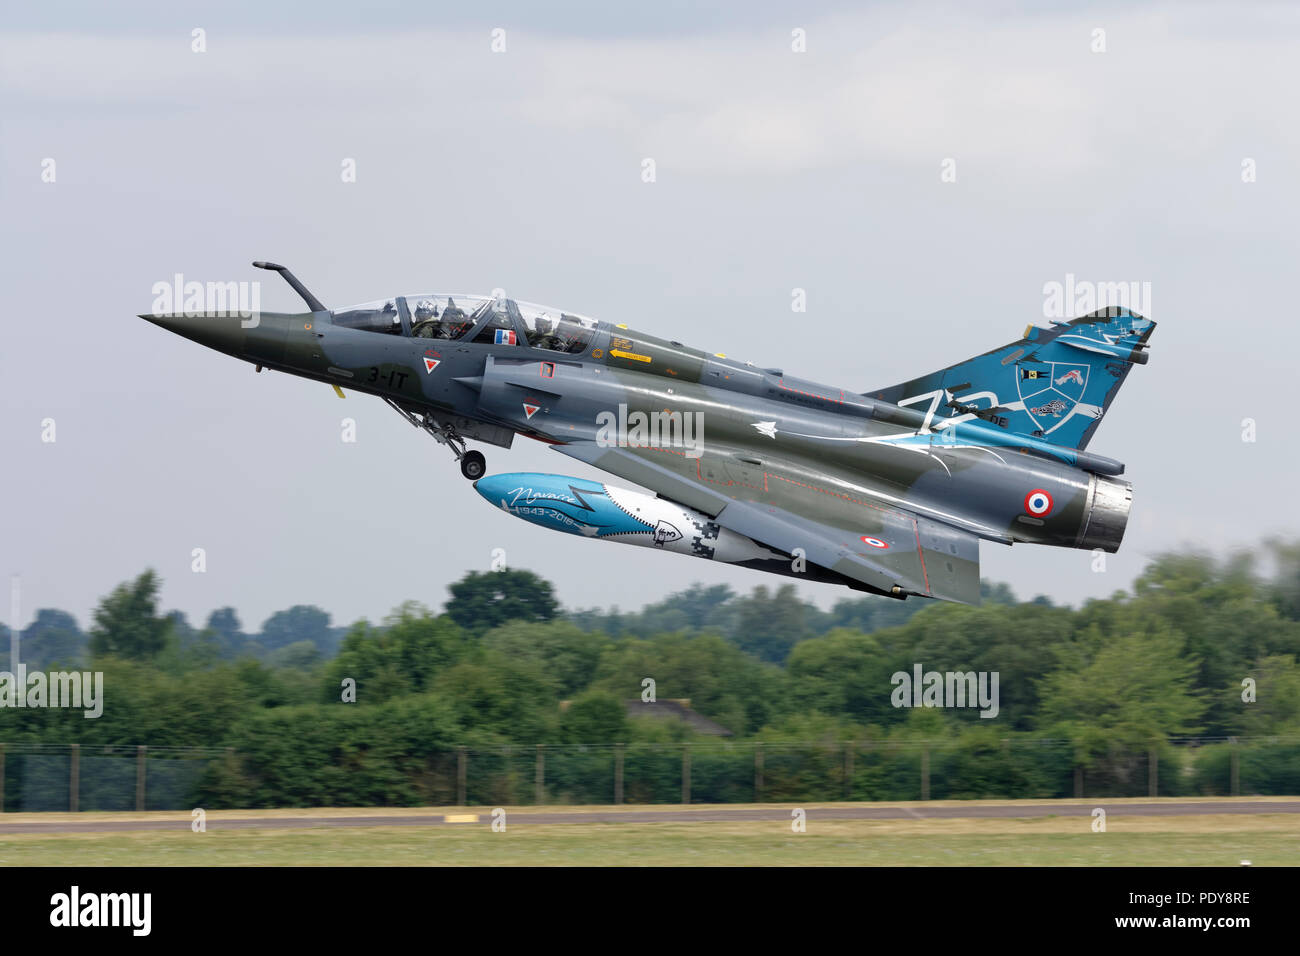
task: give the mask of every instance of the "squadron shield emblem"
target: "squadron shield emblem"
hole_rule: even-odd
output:
[[[1068,418],[1083,397],[1090,369],[1087,364],[1045,363],[1026,363],[1019,366],[1018,392],[1027,414],[1046,435]]]

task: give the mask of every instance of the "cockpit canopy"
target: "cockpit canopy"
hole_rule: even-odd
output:
[[[403,330],[395,299],[389,299],[352,306],[334,311],[331,317],[332,324],[357,329],[394,334],[401,334]]]
[[[587,348],[597,327],[595,320],[556,308],[499,297],[435,293],[403,296],[335,310],[331,318],[335,325],[361,330],[429,339],[456,340],[467,339],[472,332],[472,341],[479,344],[520,345],[568,353],[580,353]]]
[[[529,344],[534,347],[568,353],[580,353],[586,349],[597,326],[597,321],[555,308],[526,302],[512,302],[516,307],[525,329]]]
[[[470,330],[484,314],[492,310],[497,301],[489,297],[461,295],[434,295],[404,296],[409,313],[412,337],[442,339],[458,339]]]

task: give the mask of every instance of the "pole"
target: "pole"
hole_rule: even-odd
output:
[[[544,804],[544,745],[538,744],[536,748],[535,794],[535,804],[540,805]]]
[[[136,795],[136,811],[143,812],[146,808],[146,745],[138,745],[137,752]]]
[[[616,805],[621,805],[623,801],[624,765],[624,744],[620,743],[616,744],[615,759],[614,801]]]
[[[69,806],[70,812],[79,812],[79,744],[72,744],[70,751],[70,789]]]
[[[19,626],[20,606],[20,575],[14,574],[11,579],[10,653],[10,671],[16,681],[19,672],[21,631]],[[20,688],[19,693],[25,693],[25,688]]]
[[[923,746],[921,758],[921,800],[926,801],[930,800],[930,763],[929,759],[930,753],[928,744]]]
[[[846,741],[845,746],[845,800],[852,800],[853,792],[854,756],[854,752],[856,748],[856,744],[850,741]]]
[[[688,805],[691,801],[690,799],[691,785],[691,747],[690,743],[686,743],[683,748],[682,765],[682,793],[681,802]]]
[[[466,806],[466,780],[467,770],[466,766],[467,760],[466,750],[463,746],[457,748],[458,758],[457,781],[457,806]]]

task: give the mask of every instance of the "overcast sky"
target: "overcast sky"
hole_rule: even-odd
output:
[[[89,3],[6,5],[0,40],[0,342],[0,572],[22,575],[22,624],[40,607],[64,607],[82,620],[111,587],[151,566],[164,577],[163,602],[201,624],[213,608],[232,603],[250,631],[277,608],[317,603],[341,622],[382,616],[405,599],[441,605],[447,584],[504,547],[509,564],[548,576],[566,605],[638,607],[693,582],[778,586],[785,579],[548,532],[492,509],[459,474],[449,453],[375,399],[252,368],[142,322],[159,280],[262,281],[263,309],[301,309],[292,291],[249,261],[284,262],[330,307],[413,291],[497,289],[859,392],[905,380],[1010,341],[1043,315],[1046,282],[1150,282],[1151,363],[1134,371],[1089,448],[1126,462],[1136,497],[1124,548],[1095,574],[1088,552],[983,544],[983,576],[1071,603],[1126,587],[1152,554],[1188,546],[1217,552],[1296,532],[1294,445],[1287,431],[1299,338],[1294,290],[1300,171],[1300,10],[1282,5],[1121,4],[1024,9],[1018,4],[893,5],[744,3],[697,11],[694,4],[478,4],[408,12],[398,3]],[[510,451],[485,446],[489,470],[600,474],[523,439]],[[824,606],[851,591],[808,583],[801,589]],[[341,441],[341,418],[357,420],[357,442]],[[806,289],[807,313],[791,312],[792,289]],[[206,573],[191,572],[192,549],[206,549]],[[1242,442],[1244,418],[1257,421],[1257,442]],[[658,181],[642,182],[643,159],[655,160]],[[793,30],[806,31],[806,53],[792,52]],[[43,420],[54,419],[56,441],[42,442]]]

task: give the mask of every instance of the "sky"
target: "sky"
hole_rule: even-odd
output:
[[[983,577],[1071,604],[1126,588],[1154,555],[1173,550],[1229,551],[1300,531],[1292,492],[1295,456],[1286,430],[1299,334],[1292,281],[1300,216],[1299,9],[1281,4],[715,4],[425,4],[87,2],[5,6],[0,40],[0,571],[20,582],[19,625],[44,606],[71,610],[85,625],[101,596],[149,566],[163,577],[162,603],[201,624],[212,609],[233,604],[248,630],[290,604],[319,604],[339,623],[380,618],[406,599],[441,606],[449,583],[504,549],[507,563],[546,575],[566,606],[638,608],[695,582],[777,586],[787,579],[552,533],[493,510],[459,474],[451,455],[377,400],[245,365],[141,321],[159,281],[261,281],[262,308],[298,311],[299,299],[251,260],[284,262],[330,307],[431,290],[506,292],[858,392],[895,384],[1019,338],[1028,323],[1043,324],[1047,285],[1074,281],[1150,283],[1145,313],[1157,321],[1149,364],[1133,371],[1089,448],[1127,463],[1135,504],[1123,548],[1098,570],[1089,552],[984,543]],[[509,450],[484,446],[489,471],[542,471],[599,478],[601,474],[525,439]],[[855,593],[827,585],[798,585],[822,607]],[[356,420],[356,442],[342,441],[341,419]],[[792,311],[794,289],[805,290],[807,312]]]

